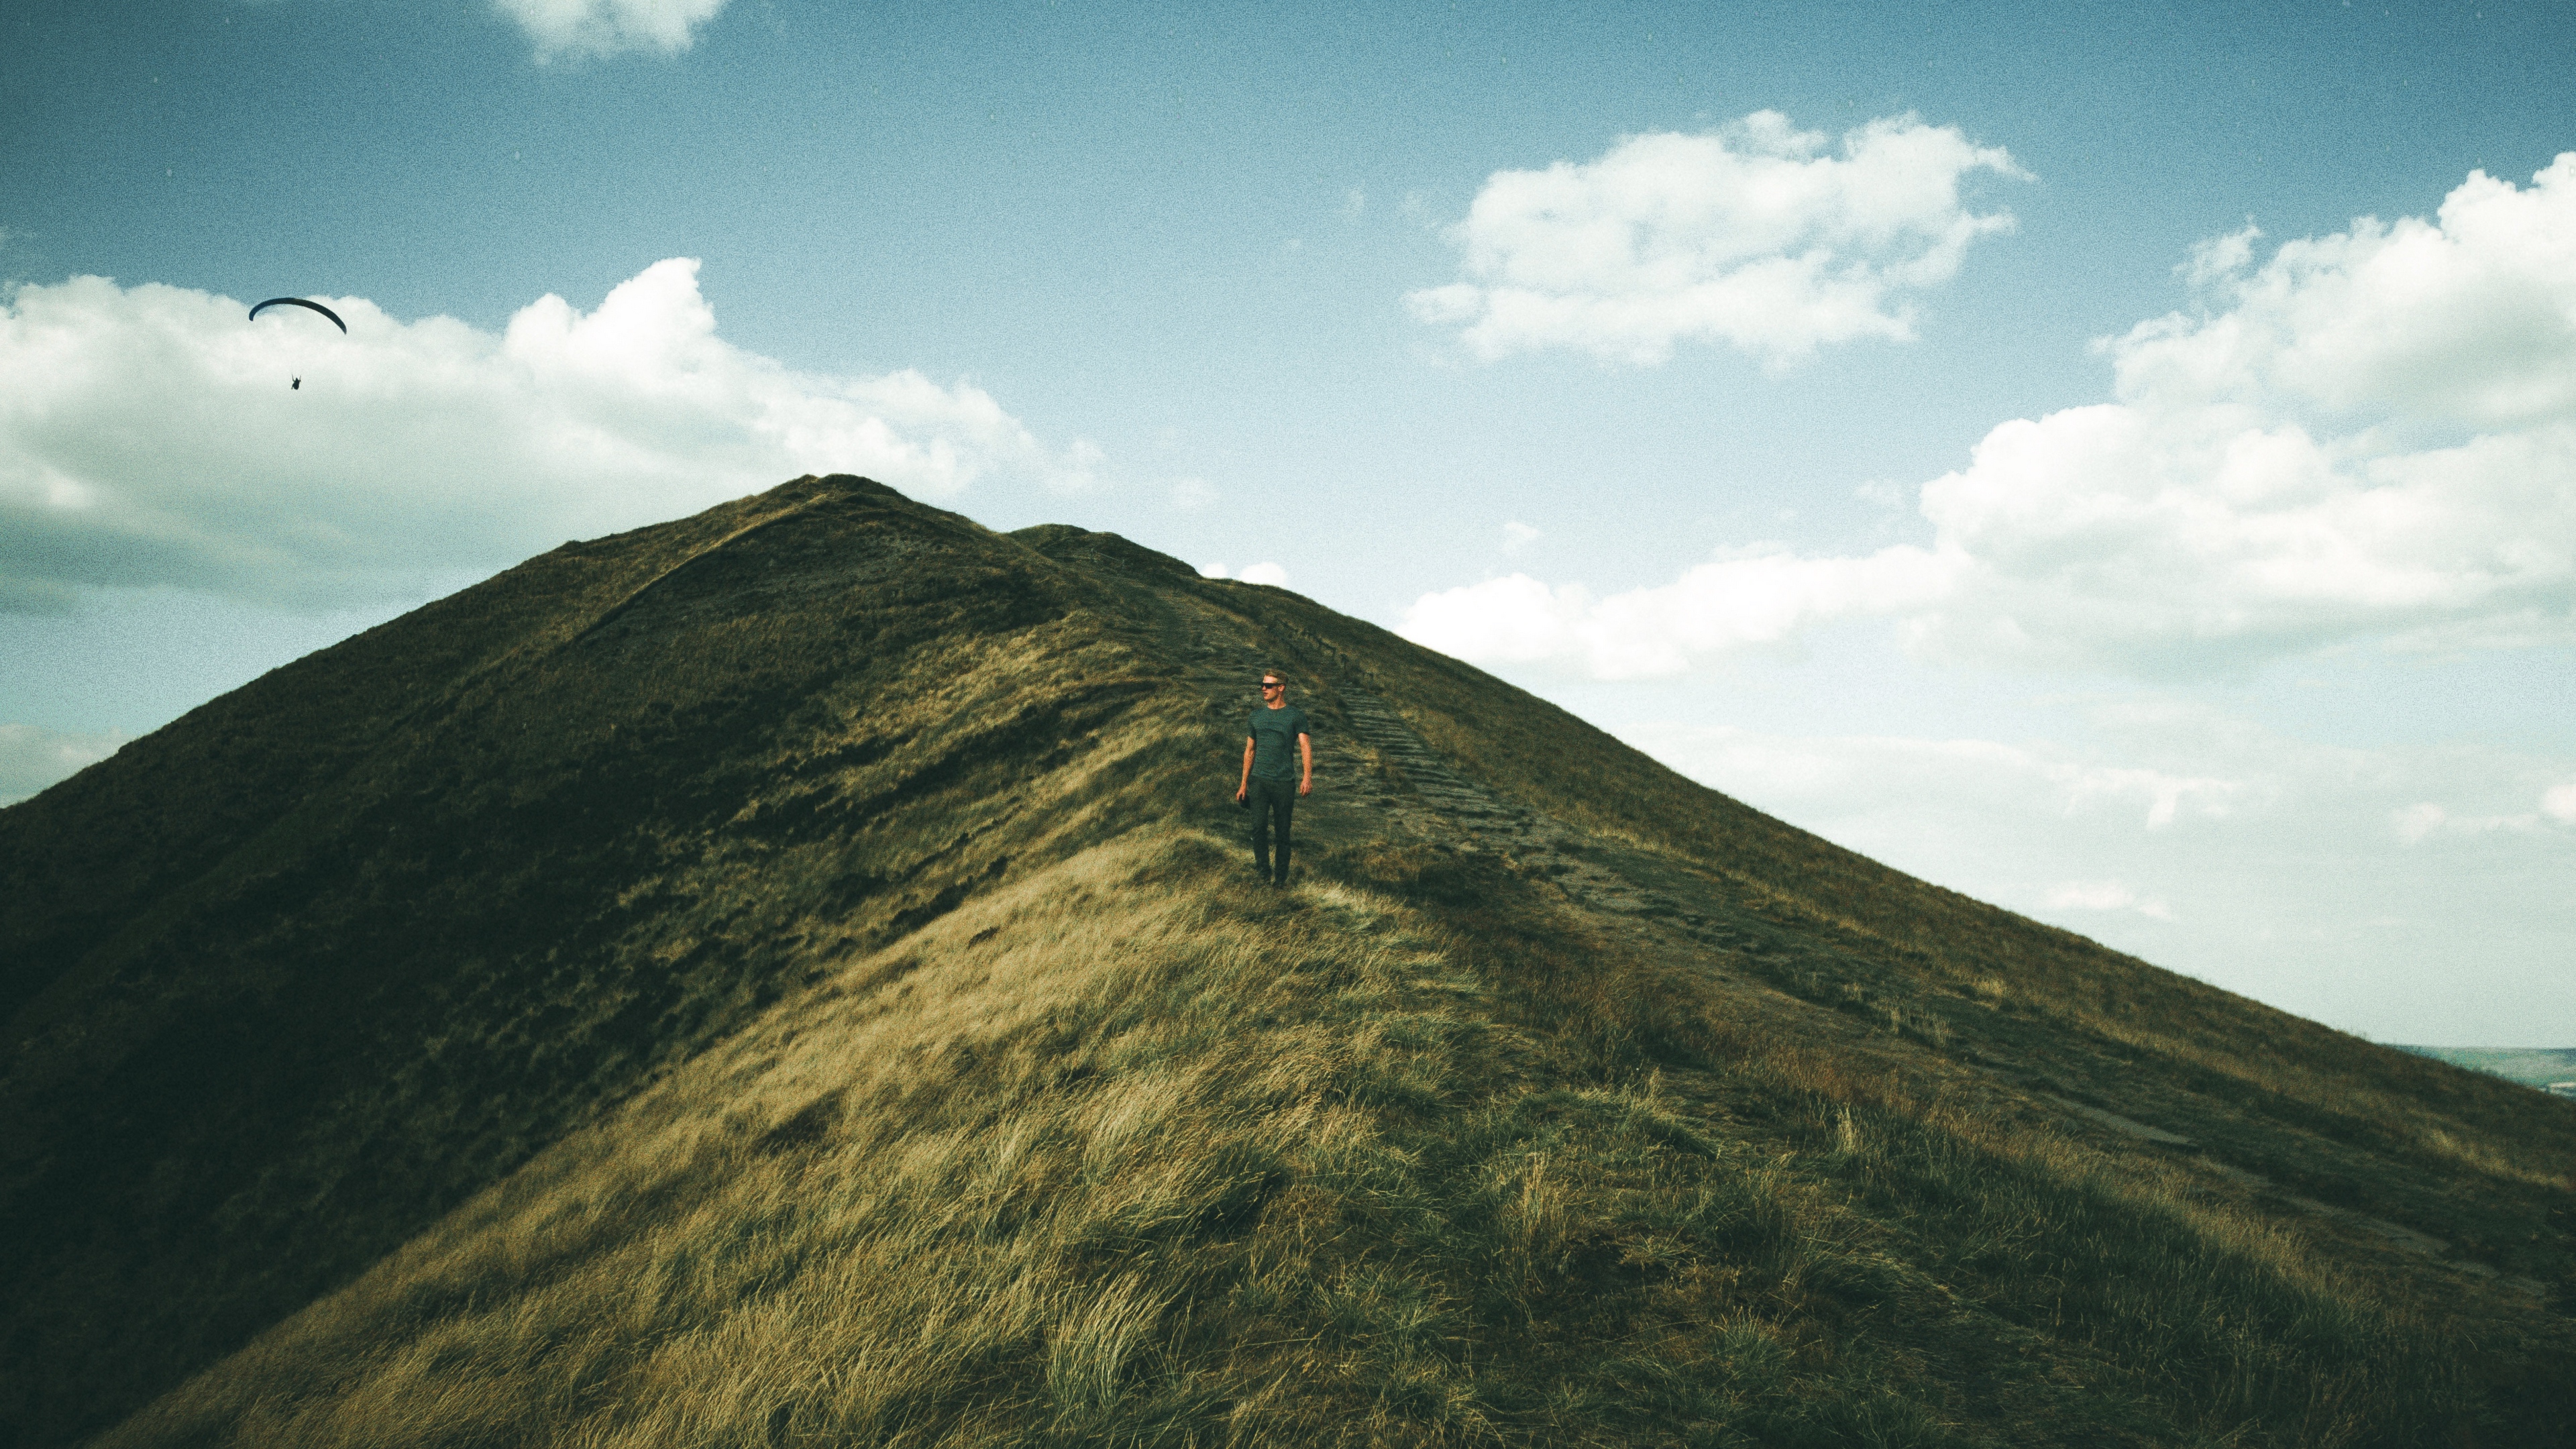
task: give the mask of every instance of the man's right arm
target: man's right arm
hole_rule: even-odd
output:
[[[1241,777],[1235,797],[1239,802],[1247,797],[1250,774],[1255,755],[1255,740],[1248,734],[1244,753]]]

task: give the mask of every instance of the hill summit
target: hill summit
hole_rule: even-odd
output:
[[[682,521],[565,547],[256,681],[0,816],[0,1417],[12,1446],[99,1445],[2553,1444],[2576,1418],[2576,1103],[2353,1039],[1894,872],[1689,782],[1541,700],[1281,589],[1211,579],[1118,537],[1051,525],[1004,536],[853,477],[806,478]],[[1254,880],[1231,795],[1258,671],[1278,669],[1314,723],[1318,769],[1287,891]]]

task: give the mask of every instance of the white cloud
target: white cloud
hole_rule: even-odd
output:
[[[2263,232],[2249,220],[2248,225],[2236,232],[2204,240],[2193,247],[2190,260],[2176,271],[2196,287],[2205,287],[2230,277],[2247,266],[2251,261],[2253,244],[2261,238]]]
[[[2012,817],[2087,819],[2121,831],[2162,832],[2180,821],[2216,821],[2267,802],[2276,787],[2258,780],[2152,766],[2131,760],[2113,763],[2058,747],[1968,739],[1937,740],[1882,736],[1788,737],[1724,726],[1664,725],[1636,731],[1635,744],[1716,787],[1774,803],[1808,818],[1882,809],[1901,799],[1905,808]]]
[[[1183,511],[1197,511],[1212,505],[1220,496],[1217,490],[1203,479],[1189,476],[1172,484],[1169,495],[1172,506]]]
[[[1855,485],[1852,495],[1892,514],[1906,511],[1909,503],[1909,492],[1905,487],[1891,480],[1873,479]]]
[[[2576,781],[2549,787],[2542,796],[2541,810],[2548,817],[2561,823],[2576,824]]]
[[[2171,921],[2174,913],[2161,897],[2141,896],[2125,884],[2115,881],[2078,881],[2064,883],[2049,890],[2044,899],[2045,908],[2057,910],[2099,911],[2132,911],[2153,919]]]
[[[1198,566],[1198,572],[1202,578],[1219,579],[1233,578],[1250,583],[1283,587],[1290,577],[1284,567],[1274,562],[1262,562],[1248,565],[1238,571],[1231,570],[1223,561]]]
[[[130,738],[122,733],[79,734],[54,731],[23,724],[0,724],[0,807],[18,802],[114,753]]]
[[[541,63],[562,56],[604,56],[637,50],[673,55],[690,47],[696,31],[723,9],[728,0],[492,0],[496,11],[522,28],[534,44]]]
[[[2436,836],[2457,839],[2499,832],[2530,834],[2544,829],[2544,817],[2549,815],[2547,795],[2543,796],[2543,812],[2517,811],[2499,813],[2460,815],[2432,802],[2422,802],[2391,812],[2390,820],[2397,836],[2411,847]]]
[[[1503,538],[1502,549],[1506,555],[1516,555],[1524,552],[1538,541],[1543,535],[1542,531],[1533,526],[1511,519],[1502,525]]]
[[[2441,828],[2448,818],[2446,810],[2440,805],[2430,802],[2419,802],[2392,812],[2391,818],[2393,826],[2400,839],[2410,845],[2417,844]]]
[[[2431,220],[2361,221],[2338,235],[2289,243],[2252,268],[2250,231],[2203,246],[2195,268],[2226,310],[2147,321],[2111,344],[2118,400],[1998,425],[1974,450],[1968,467],[1924,485],[1918,502],[1934,540],[1854,558],[1720,558],[1670,584],[1606,597],[1517,577],[1424,597],[1407,617],[1408,636],[1467,658],[1552,662],[1607,678],[1680,672],[1699,656],[1781,640],[1812,625],[1864,614],[1899,618],[1910,646],[1936,654],[2162,675],[2213,673],[2358,637],[2442,649],[2576,639],[2576,153],[2567,154],[2522,189],[2473,172]]]
[[[1465,659],[1503,663],[1563,662],[1599,679],[1670,676],[1686,671],[1695,657],[1785,642],[1809,626],[1853,615],[1885,614],[1933,604],[1952,589],[1955,559],[1902,545],[1862,559],[1801,559],[1781,549],[1699,565],[1672,584],[1597,599],[1579,584],[1552,587],[1519,573],[1421,597],[1407,611],[1398,632],[1418,642]]]
[[[279,309],[248,323],[242,303],[201,292],[88,277],[20,289],[0,316],[0,608],[60,606],[85,587],[173,585],[271,603],[316,607],[396,597],[507,564],[558,542],[678,516],[806,472],[860,472],[926,497],[947,498],[990,476],[1076,490],[1095,481],[1099,452],[1085,443],[1051,451],[977,387],[940,385],[911,370],[864,378],[802,374],[721,340],[691,259],[649,266],[586,314],[550,295],[520,310],[497,337],[443,316],[403,324],[361,298],[328,299],[349,325],[346,338],[313,314]]]
[[[1484,358],[1561,346],[1636,365],[1663,362],[1681,340],[1723,342],[1782,366],[1826,344],[1866,337],[1903,341],[1914,336],[1909,294],[1950,280],[1973,239],[2012,228],[2008,213],[1972,213],[1959,195],[1963,179],[1977,172],[2023,177],[2004,149],[1974,147],[1956,127],[1932,127],[1909,115],[1878,119],[1843,136],[1837,155],[1823,133],[1798,131],[1778,112],[1762,111],[1713,134],[1652,133],[1624,138],[1596,161],[1492,174],[1452,237],[1464,250],[1465,281],[1408,294],[1407,305],[1424,322],[1460,326],[1467,346]]]
[[[2567,939],[2576,938],[2576,894],[2563,889],[2576,860],[2576,830],[2538,826],[2531,803],[2559,784],[2576,785],[2568,758],[2473,745],[2350,748],[2285,737],[2247,719],[2173,697],[2135,693],[2052,709],[2047,741],[1773,733],[1679,721],[1621,728],[1620,735],[1683,773],[1828,839],[1934,883],[2037,916],[2289,1009],[2407,1041],[2561,1038],[2576,1021],[2576,979],[2563,970]],[[2393,828],[2408,807],[2440,801],[2444,823],[2413,847]]]

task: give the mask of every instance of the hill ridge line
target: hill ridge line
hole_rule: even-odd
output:
[[[1117,535],[1052,524],[1005,533],[839,474],[548,554],[243,689],[0,820],[0,943],[31,942],[10,982],[63,985],[58,1040],[97,1070],[0,1075],[0,1449],[148,1445],[780,1442],[1647,1445],[2086,1449],[2104,1443],[2555,1448],[2576,1416],[2575,1114],[2555,1099],[2344,1036],[1900,873],[1697,785],[1541,699],[1286,589],[1213,578]],[[1234,788],[1260,668],[1281,670],[1317,737],[1289,891],[1254,884]],[[144,919],[154,943],[71,981]]]

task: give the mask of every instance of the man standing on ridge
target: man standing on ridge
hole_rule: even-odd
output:
[[[1235,799],[1253,807],[1252,846],[1257,870],[1281,888],[1288,882],[1291,846],[1291,822],[1296,798],[1311,792],[1312,752],[1304,712],[1285,703],[1285,687],[1276,672],[1265,672],[1260,683],[1262,706],[1252,710],[1243,763],[1243,774]],[[1274,817],[1277,831],[1276,870],[1272,869],[1270,838]]]

